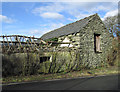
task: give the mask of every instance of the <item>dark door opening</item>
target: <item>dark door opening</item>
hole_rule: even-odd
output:
[[[40,57],[40,63],[42,63],[50,60],[50,56],[42,56],[44,57]]]

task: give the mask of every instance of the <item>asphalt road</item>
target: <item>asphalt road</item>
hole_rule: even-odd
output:
[[[18,84],[10,85],[6,85],[2,86],[2,87],[3,92],[5,90],[116,90],[120,89],[117,87],[119,87],[118,84],[119,86],[118,79],[118,75],[111,75],[107,76],[102,76],[92,77],[82,78],[66,79],[59,80],[47,81],[42,81],[27,83]],[[119,76],[120,78],[120,75]]]

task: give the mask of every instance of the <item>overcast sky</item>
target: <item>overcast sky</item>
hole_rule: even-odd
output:
[[[45,33],[60,27],[65,25],[76,21],[93,14],[98,13],[102,20],[107,17],[116,15],[118,11],[118,3],[116,2],[35,2],[37,3],[31,2],[3,2],[2,5],[2,14],[0,14],[0,21],[2,24],[2,35],[10,35],[15,34],[31,36],[39,37]],[[1,19],[2,17],[2,21]]]

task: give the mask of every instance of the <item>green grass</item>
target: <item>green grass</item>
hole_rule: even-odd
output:
[[[90,76],[105,75],[114,74],[118,74],[118,67],[114,66],[112,67],[105,68],[105,67],[95,69],[87,70],[76,71],[67,73],[63,72],[64,73],[49,74],[42,74],[36,75],[22,76],[16,76],[10,77],[2,78],[2,83],[5,84],[16,82],[25,82],[29,81],[44,80],[58,79],[65,78],[73,78],[77,77]]]

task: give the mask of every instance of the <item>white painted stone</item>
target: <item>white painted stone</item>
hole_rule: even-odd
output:
[[[50,62],[52,62],[52,55],[50,58]]]
[[[73,45],[71,44],[61,44],[60,47],[73,47]],[[63,41],[64,42],[70,42],[70,39],[66,37]]]

